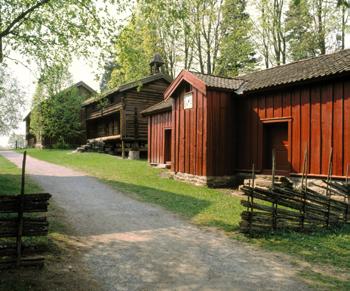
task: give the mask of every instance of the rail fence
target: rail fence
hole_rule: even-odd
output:
[[[31,238],[42,236],[47,236],[48,232],[48,223],[46,213],[48,210],[49,200],[51,195],[47,193],[24,194],[25,176],[26,152],[23,157],[21,187],[21,194],[16,196],[10,195],[0,195],[0,269],[23,266],[42,266],[45,258],[40,255],[47,249]],[[23,238],[28,238],[29,244],[23,243]]]
[[[254,164],[253,166],[251,184],[248,186],[243,186],[241,189],[248,199],[240,202],[247,209],[241,213],[240,230],[245,233],[259,233],[280,230],[311,231],[319,228],[332,227],[343,224],[350,223],[350,185],[347,177],[345,182],[335,181],[331,180],[332,172],[332,150],[330,156],[328,178],[323,181],[325,186],[319,186],[319,191],[309,188],[307,182],[307,151],[305,151],[304,168],[302,179],[302,186],[299,190],[291,187],[284,187],[274,184],[275,159],[273,152],[272,186],[269,188],[255,187],[255,181]]]

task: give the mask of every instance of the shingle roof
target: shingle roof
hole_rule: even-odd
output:
[[[96,102],[102,99],[107,96],[117,92],[123,92],[136,87],[161,79],[163,79],[171,83],[172,79],[168,76],[162,73],[158,73],[158,74],[151,75],[141,79],[135,81],[120,85],[120,86],[106,91],[102,93],[101,94],[98,98],[90,98],[83,102],[82,106],[86,106],[88,105]]]
[[[332,54],[324,55],[287,64],[260,71],[255,72],[242,76],[237,77],[245,81],[245,82],[239,91],[246,92],[281,85],[323,77],[345,72],[350,72],[350,49],[346,49]]]
[[[211,75],[194,72],[190,72],[205,83],[207,87],[217,88],[233,90],[236,90],[245,82],[239,78],[230,78]]]
[[[149,115],[162,112],[171,111],[172,105],[172,99],[170,98],[167,99],[162,101],[148,108],[141,112],[142,115]]]

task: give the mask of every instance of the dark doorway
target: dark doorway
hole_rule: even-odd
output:
[[[265,123],[263,129],[264,141],[263,160],[264,170],[268,170],[271,171],[272,167],[272,151],[275,150],[276,164],[276,171],[279,171],[281,174],[285,172],[289,173],[290,169],[290,165],[288,159],[288,149],[289,145],[288,138],[288,122],[278,122],[274,123]]]
[[[170,163],[171,161],[171,138],[172,134],[171,129],[165,129],[164,132],[164,162],[166,163]]]

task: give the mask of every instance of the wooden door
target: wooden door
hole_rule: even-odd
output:
[[[288,137],[288,122],[280,122],[276,123],[270,123],[264,124],[264,170],[272,170],[272,151],[275,150],[276,166],[276,171],[283,172],[290,172],[290,164],[288,160],[288,150],[289,146]]]
[[[164,132],[164,163],[170,163],[171,161],[171,135],[172,137],[171,129],[165,129]]]

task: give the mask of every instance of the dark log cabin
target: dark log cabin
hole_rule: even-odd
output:
[[[238,174],[250,171],[253,163],[258,173],[271,174],[272,151],[275,151],[277,173],[283,175],[300,176],[303,170],[304,153],[308,151],[308,174],[315,177],[324,177],[328,171],[329,158],[332,150],[333,177],[345,177],[350,163],[350,50],[344,50],[339,52],[293,63],[233,78],[225,78],[184,71],[174,80],[163,96],[167,102],[172,102],[172,119],[171,126],[165,124],[164,112],[159,113],[151,108],[146,112],[149,116],[149,136],[154,152],[164,152],[164,134],[155,138],[156,127],[161,128],[167,126],[172,129],[171,156],[172,169],[178,177],[200,183],[233,179]],[[162,163],[165,159],[154,159],[149,162]]]
[[[156,55],[150,64],[151,66],[151,75],[136,81],[122,85],[104,93],[98,98],[92,98],[83,103],[82,110],[86,126],[87,138],[90,142],[95,141],[103,141],[108,152],[114,154],[120,154],[124,157],[131,152],[139,152],[142,156],[147,156],[147,118],[141,115],[141,111],[157,103],[163,99],[163,94],[165,90],[171,82],[171,78],[160,72],[160,67],[164,64],[159,55]]]
[[[28,147],[39,147],[37,148],[45,147],[49,147],[53,145],[56,141],[49,138],[45,136],[39,137],[35,136],[31,131],[31,111],[30,111],[23,120],[26,124],[26,136],[25,134],[26,142]],[[77,90],[78,95],[84,98],[85,99],[87,99],[96,94],[97,92],[84,82],[82,81],[81,81],[63,90],[62,92],[68,92],[73,90]],[[70,141],[74,146],[86,141],[79,139],[74,140]],[[86,129],[83,126],[82,130]],[[54,95],[53,98],[55,97]]]

